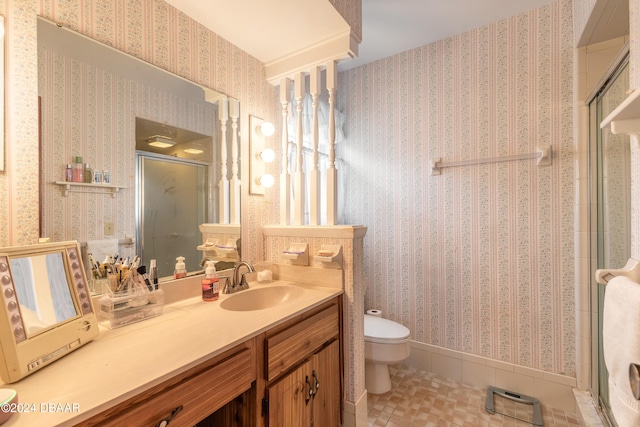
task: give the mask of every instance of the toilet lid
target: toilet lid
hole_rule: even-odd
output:
[[[371,342],[379,342],[377,343],[404,341],[408,339],[410,332],[408,328],[396,322],[386,319],[365,314],[364,317],[364,331],[365,339]]]

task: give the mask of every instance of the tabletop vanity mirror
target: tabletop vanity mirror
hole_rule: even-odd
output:
[[[239,143],[240,107],[238,101],[218,92],[203,87],[45,19],[38,18],[38,64],[41,147],[41,235],[53,241],[78,240],[82,246],[88,241],[117,241],[117,253],[122,257],[140,256],[142,264],[148,266],[151,259],[156,259],[159,278],[172,276],[176,257],[183,256],[189,272],[200,271],[203,251],[197,249],[209,238],[226,243],[240,237],[239,201],[240,174]],[[63,182],[66,164],[72,164],[78,156],[101,180],[79,184]],[[207,236],[201,230],[202,224],[224,224],[224,229],[234,234],[217,237],[212,230]],[[111,188],[105,182],[104,176],[109,176]]]
[[[2,307],[4,314],[0,314],[0,338],[2,345],[0,356],[0,376],[5,383],[12,383],[40,369],[94,339],[99,333],[96,315],[91,304],[88,286],[77,242],[61,242],[26,246],[3,248],[0,254],[0,285],[3,302]]]

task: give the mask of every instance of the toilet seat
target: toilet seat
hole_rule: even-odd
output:
[[[386,319],[365,314],[364,317],[364,330],[365,340],[372,343],[391,344],[407,342],[409,339],[410,332],[408,328],[396,322]]]

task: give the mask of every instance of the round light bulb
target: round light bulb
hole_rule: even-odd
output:
[[[270,174],[265,174],[261,176],[259,181],[261,185],[265,188],[271,188],[274,184],[274,177]]]
[[[275,126],[270,122],[263,122],[260,127],[260,131],[263,135],[268,137],[273,135],[275,132]]]
[[[263,150],[260,154],[261,159],[266,163],[270,163],[274,161],[275,157],[275,153],[272,149],[268,148]]]

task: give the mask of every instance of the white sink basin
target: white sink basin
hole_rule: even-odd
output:
[[[278,285],[266,287],[256,287],[233,294],[222,300],[220,304],[221,308],[232,311],[249,311],[260,310],[274,307],[294,300],[303,295],[305,289],[295,286]]]

